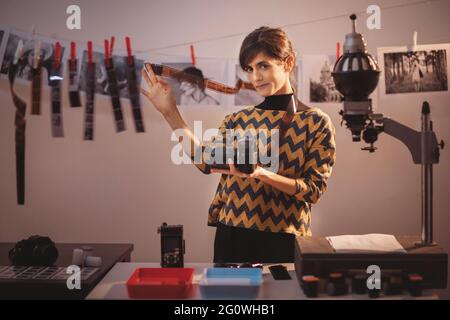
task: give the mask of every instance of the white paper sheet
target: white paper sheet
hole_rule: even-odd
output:
[[[406,253],[406,251],[393,235],[383,234],[367,234],[363,235],[346,235],[327,237],[326,238],[337,253],[361,253],[365,252],[370,253],[380,253],[389,252]]]

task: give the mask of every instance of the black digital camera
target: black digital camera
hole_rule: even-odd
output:
[[[183,225],[168,225],[164,222],[158,229],[158,231],[161,235],[161,265],[163,268],[168,267],[183,268],[184,266],[185,242],[183,238]]]
[[[17,242],[15,246],[9,251],[9,258],[13,265],[36,266],[52,266],[58,258],[58,251],[56,247],[54,242],[48,237],[38,236],[40,235],[35,235],[25,239]]]
[[[215,169],[222,169],[229,170],[229,166],[227,162],[228,158],[229,159],[233,160],[233,164],[235,165],[236,169],[243,173],[250,174],[254,172],[258,159],[258,154],[256,148],[251,147],[253,141],[250,137],[246,136],[246,137],[239,139],[235,145],[221,144],[216,144],[214,148],[212,149],[211,154],[211,159],[219,159],[219,161],[211,163],[211,167]]]

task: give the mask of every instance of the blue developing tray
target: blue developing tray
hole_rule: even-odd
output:
[[[203,275],[199,283],[199,288],[203,297],[209,299],[253,299],[257,297],[262,283],[262,268],[204,268]]]

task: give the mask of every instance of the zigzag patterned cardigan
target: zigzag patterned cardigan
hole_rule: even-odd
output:
[[[226,225],[263,231],[292,233],[298,236],[311,236],[311,204],[316,204],[327,188],[327,180],[330,176],[335,159],[335,129],[328,115],[315,107],[308,110],[295,113],[291,123],[279,142],[279,167],[278,174],[291,178],[297,179],[300,189],[295,195],[290,195],[276,189],[256,179],[242,178],[231,175],[222,175],[210,208],[208,216],[208,226],[215,226],[218,222]],[[259,129],[269,130],[278,128],[285,111],[259,109],[253,106],[226,116],[219,129],[220,134],[225,135],[226,129],[244,130]],[[210,166],[204,160],[199,163],[194,163],[199,170],[206,174],[210,173]],[[266,141],[270,143],[270,138]]]

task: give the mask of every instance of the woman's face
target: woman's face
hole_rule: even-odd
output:
[[[249,64],[245,70],[249,80],[254,86],[258,94],[265,96],[276,95],[292,93],[292,89],[289,78],[289,74],[293,66],[289,65],[292,61],[286,62],[288,61],[282,62],[268,56],[263,53],[259,53],[255,57]]]

